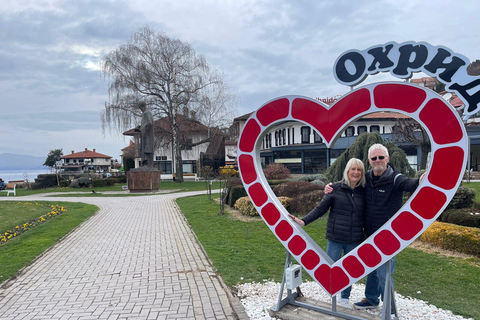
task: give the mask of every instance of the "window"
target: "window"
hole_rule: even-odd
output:
[[[285,145],[286,143],[286,129],[282,129],[282,144]]]
[[[315,131],[314,132],[314,143],[322,143],[322,139],[320,135]]]
[[[305,143],[310,143],[310,127],[304,126],[305,127],[301,127],[301,131],[302,141],[300,142]]]
[[[275,145],[278,146],[279,145],[278,138],[278,131],[275,131]]]
[[[349,137],[354,136],[355,130],[354,126],[349,126],[345,131],[345,136]]]
[[[167,160],[167,156],[156,156],[156,161],[163,161]]]
[[[380,127],[377,125],[374,125],[370,126],[370,132],[380,132]]]
[[[367,132],[367,127],[365,126],[358,126],[357,130],[358,134],[359,135],[365,132]]]

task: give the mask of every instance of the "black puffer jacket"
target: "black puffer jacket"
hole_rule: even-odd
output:
[[[317,207],[302,219],[306,225],[312,222],[325,214],[330,209],[329,217],[327,223],[326,238],[330,240],[346,243],[354,243],[364,241],[363,220],[363,214],[365,206],[364,191],[363,187],[352,188],[343,183],[337,182],[332,185],[334,191],[324,197]],[[353,198],[357,210],[354,209],[352,202],[349,198]]]
[[[419,179],[411,179],[397,171],[389,164],[387,169],[378,180],[374,184],[373,173],[370,169],[366,175],[367,183],[365,189],[366,202],[365,221],[365,230],[368,237],[377,230],[395,214],[402,205],[402,197],[404,191],[410,192],[414,192],[419,184]]]

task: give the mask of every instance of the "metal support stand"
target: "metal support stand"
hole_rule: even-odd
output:
[[[398,314],[396,305],[394,289],[392,285],[392,280],[391,267],[392,261],[388,260],[386,263],[386,275],[384,291],[384,298],[382,311],[382,315],[381,320],[392,320],[392,314],[394,315],[393,319],[398,319]]]
[[[298,288],[293,294],[291,289],[287,289],[287,295],[283,300],[282,298],[285,285],[286,278],[285,271],[284,272],[283,277],[278,300],[276,306],[272,307],[271,310],[276,312],[280,311],[281,308],[287,304],[304,308],[331,315],[350,320],[367,320],[367,319],[355,316],[337,311],[336,300],[336,296],[332,296],[332,310],[307,303],[294,300],[299,296]],[[286,269],[292,265],[291,256],[287,250],[286,256],[285,269]]]

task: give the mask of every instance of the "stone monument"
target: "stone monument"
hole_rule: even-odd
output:
[[[130,170],[127,175],[127,185],[131,193],[150,192],[158,191],[160,187],[160,172],[158,169],[154,169],[154,125],[153,116],[150,110],[144,102],[139,102],[138,107],[142,112],[142,119],[140,128],[141,140],[140,138],[141,144],[140,148],[141,154],[141,167]]]

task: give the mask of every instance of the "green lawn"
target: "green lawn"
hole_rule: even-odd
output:
[[[478,182],[463,182],[462,185],[466,187],[475,189],[476,191],[476,202],[480,202],[480,183]]]
[[[0,283],[16,275],[19,270],[28,265],[38,256],[57,242],[63,237],[84,221],[93,215],[99,208],[92,205],[80,203],[48,202],[50,204],[57,204],[66,208],[67,212],[53,218],[42,224],[31,229],[0,246],[0,259],[1,263],[0,274]],[[3,200],[0,204],[0,232],[4,232],[30,220],[36,219],[49,211],[49,207],[44,206],[45,202],[36,202],[40,205],[30,204],[26,204],[18,201],[12,202]]]
[[[207,196],[200,196],[178,199],[178,204],[206,251],[209,257],[227,285],[234,286],[238,283],[259,282],[268,279],[280,282],[285,261],[285,249],[271,232],[263,221],[259,218],[254,221],[244,222],[233,218],[231,214],[219,215],[218,203],[214,201],[209,201]],[[396,270],[394,275],[397,292],[405,296],[421,299],[442,308],[450,310],[456,314],[480,320],[480,309],[477,304],[480,299],[480,263],[479,259],[466,260],[425,253],[408,247],[397,256]],[[319,245],[326,249],[325,231],[326,225],[326,219],[321,219],[305,228],[311,237],[316,240]]]

